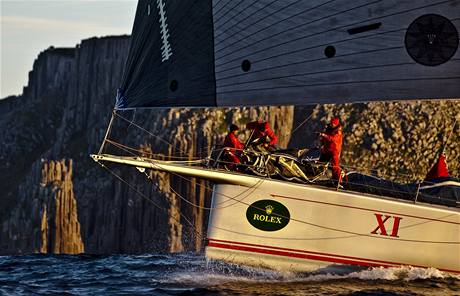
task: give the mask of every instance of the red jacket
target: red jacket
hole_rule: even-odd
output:
[[[257,139],[262,137],[267,136],[270,138],[270,145],[274,145],[276,144],[278,139],[274,132],[271,129],[268,122],[262,122],[254,121],[247,124],[246,127],[248,129],[254,130],[253,134],[252,139]]]
[[[236,151],[236,149],[241,150],[245,147],[244,146],[238,139],[236,135],[232,132],[230,132],[225,138],[224,143],[224,147],[228,148],[232,148],[233,149],[228,149],[233,153],[237,152]]]
[[[339,126],[335,128],[332,128],[328,127],[325,132],[321,134],[321,141],[322,147],[321,151],[323,154],[327,154],[340,155],[342,147],[342,139],[343,141],[342,128]]]

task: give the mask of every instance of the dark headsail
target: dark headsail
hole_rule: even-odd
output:
[[[132,36],[132,43],[123,81],[118,98],[117,108],[199,106],[295,105],[318,103],[336,103],[378,100],[399,100],[445,98],[458,98],[460,94],[460,55],[458,50],[460,18],[460,0],[355,0],[275,0],[246,1],[238,0],[139,0]]]
[[[117,96],[117,109],[126,108],[172,106],[215,106],[214,49],[213,40],[212,3],[207,0],[192,1],[178,0],[139,0],[133,28],[130,52],[126,64],[122,84]]]

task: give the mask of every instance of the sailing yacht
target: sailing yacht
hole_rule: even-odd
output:
[[[123,80],[117,94],[114,112],[144,108],[200,108],[277,105],[300,105],[355,102],[454,99],[460,97],[460,60],[459,45],[460,0],[356,0],[303,0],[251,1],[212,0],[202,1],[164,0],[139,0]],[[407,265],[419,267],[434,267],[444,271],[460,273],[460,210],[458,203],[460,184],[457,178],[444,179],[437,183],[418,183],[405,186],[388,181],[389,188],[398,188],[398,194],[392,194],[390,189],[362,190],[373,186],[376,177],[354,174],[359,186],[342,188],[326,185],[315,178],[302,178],[290,181],[285,178],[273,178],[269,170],[255,170],[258,174],[225,170],[214,155],[197,161],[159,160],[144,156],[109,155],[103,152],[110,136],[111,122],[99,153],[91,156],[98,163],[120,163],[143,171],[147,169],[206,179],[214,183],[205,252],[207,258],[238,264],[290,271],[307,271],[343,264],[385,267]],[[257,157],[258,165],[269,165],[271,159],[298,167],[315,165],[314,159],[307,162],[277,153],[264,155],[266,162]]]

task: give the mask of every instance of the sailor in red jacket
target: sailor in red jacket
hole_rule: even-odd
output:
[[[239,130],[238,126],[237,126],[233,124],[230,126],[230,130],[229,132],[225,138],[224,142],[224,146],[225,152],[224,157],[225,161],[232,163],[227,166],[233,169],[234,168],[234,164],[238,164],[241,162],[239,156],[241,152],[242,149],[244,149],[244,145],[238,140],[237,135],[237,131]]]
[[[322,147],[321,152],[320,161],[325,162],[329,161],[332,167],[332,176],[334,180],[341,182],[341,170],[339,165],[339,161],[342,147],[342,139],[343,141],[342,128],[340,122],[337,117],[332,118],[330,123],[327,127],[324,133],[319,134]]]
[[[270,141],[268,143],[264,143],[266,147],[270,146],[272,147],[277,143],[278,139],[274,132],[273,131],[270,127],[269,123],[265,121],[260,120],[258,121],[249,122],[246,126],[247,129],[252,130],[253,130],[253,135],[252,133],[251,141],[252,141],[263,138],[264,137],[268,137]]]

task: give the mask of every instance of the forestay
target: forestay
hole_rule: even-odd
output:
[[[460,0],[355,0],[262,0],[258,1],[226,0],[139,0],[132,35],[132,42],[122,84],[117,99],[116,109],[147,107],[196,107],[274,105],[356,102],[378,100],[402,100],[444,98],[458,98],[460,91],[460,62],[458,29],[460,22]]]

